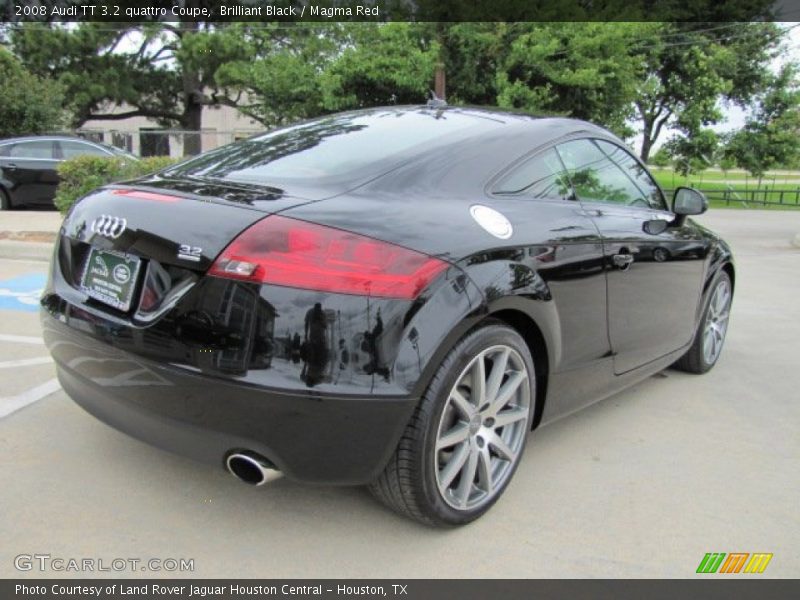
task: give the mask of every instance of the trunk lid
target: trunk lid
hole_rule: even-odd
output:
[[[271,188],[218,185],[190,186],[191,182],[175,182],[170,186],[162,178],[157,186],[147,185],[152,179],[100,188],[74,205],[62,224],[53,274],[55,288],[59,295],[74,306],[99,315],[137,326],[145,326],[164,314],[197,283],[223,249],[244,230],[268,215],[308,202]]]
[[[213,185],[192,186],[190,182],[161,180],[157,187],[143,182],[105,187],[90,194],[74,206],[62,225],[61,235],[75,243],[84,243],[104,249],[127,253],[200,272],[206,271],[218,254],[242,231],[265,216],[305,203],[305,199],[289,196],[274,188]]]

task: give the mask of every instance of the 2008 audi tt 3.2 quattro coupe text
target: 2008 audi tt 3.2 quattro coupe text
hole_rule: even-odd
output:
[[[208,152],[150,177],[98,189],[75,204],[63,223],[42,305],[43,332],[64,389],[82,407],[110,425],[157,446],[222,466],[247,483],[260,485],[282,474],[297,481],[337,484],[366,484],[388,507],[435,526],[462,524],[479,517],[495,503],[512,479],[531,429],[616,392],[672,364],[694,373],[706,372],[718,361],[726,331],[734,283],[733,257],[725,241],[686,217],[707,210],[701,193],[682,187],[668,200],[640,162],[613,135],[589,123],[561,118],[542,118],[485,109],[423,106],[363,110],[307,121]]]

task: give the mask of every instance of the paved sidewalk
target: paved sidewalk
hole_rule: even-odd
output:
[[[57,211],[48,211],[17,210],[13,211],[6,211],[0,212],[0,232],[28,232],[32,231],[37,232],[49,232],[56,233],[61,225],[62,219],[61,213]]]
[[[52,254],[52,244],[62,222],[62,215],[56,211],[1,211],[0,216],[0,258],[10,258],[20,260],[27,260],[48,261]]]

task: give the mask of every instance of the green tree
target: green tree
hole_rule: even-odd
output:
[[[775,23],[704,23],[684,24],[658,23],[656,34],[633,49],[645,66],[637,85],[635,105],[636,115],[643,138],[641,157],[646,162],[655,141],[669,128],[686,138],[691,146],[693,136],[704,135],[706,140],[699,140],[697,146],[708,141],[708,134],[702,133],[707,127],[721,120],[720,99],[744,106],[765,86],[768,63],[775,55],[785,34]]]
[[[422,102],[431,86],[439,48],[430,35],[431,28],[426,24],[394,22],[381,24],[365,23],[316,25],[312,28],[282,24],[264,27],[249,33],[247,58],[221,66],[217,73],[216,82],[221,86],[242,96],[235,103],[238,109],[268,126],[272,126],[333,111],[381,105]]]
[[[63,100],[63,91],[60,85],[52,81],[39,78],[25,70],[18,60],[6,50],[0,48],[0,114],[0,137],[5,136],[25,135],[56,131],[63,125],[65,115],[61,107]]]
[[[221,66],[242,57],[248,48],[242,32],[244,24],[214,26],[186,20],[176,23],[140,23],[136,24],[82,23],[71,28],[54,24],[26,23],[12,31],[11,39],[14,51],[29,70],[38,75],[58,81],[64,87],[67,106],[73,114],[72,125],[76,127],[91,119],[118,120],[136,116],[150,117],[163,126],[200,131],[203,107],[233,102],[216,83],[216,75]],[[198,153],[200,140],[198,135],[187,138],[183,147],[186,154]],[[128,107],[116,112],[110,110],[114,105]]]
[[[714,164],[719,149],[719,137],[713,130],[706,128],[698,131],[691,137],[678,135],[669,140],[663,148],[672,159],[676,172],[684,176],[702,171]]]
[[[233,96],[231,104],[250,117],[268,126],[273,126],[318,115],[325,111],[322,75],[338,55],[342,46],[348,41],[345,29],[341,24],[317,25],[311,28],[283,23],[273,23],[251,30],[246,37],[248,49],[240,59],[221,65],[216,74],[216,83],[228,91],[225,102]]]
[[[783,66],[776,76],[771,77],[766,91],[757,98],[754,109],[748,117],[743,128],[729,136],[723,154],[759,180],[759,186],[766,171],[774,167],[794,165],[800,158],[800,92],[797,65],[790,63]]]
[[[442,52],[447,80],[447,102],[492,106],[497,104],[497,72],[508,53],[510,42],[523,31],[529,29],[529,24],[513,23],[454,23],[437,32],[442,44]]]
[[[511,40],[508,53],[497,67],[497,103],[502,107],[523,109],[528,111],[562,115],[589,120],[606,126],[626,137],[633,133],[627,124],[630,118],[642,67],[641,60],[632,53],[632,47],[656,27],[653,23],[619,23],[576,22],[566,23],[526,24],[527,30]]]
[[[331,111],[379,105],[417,103],[422,102],[432,85],[436,65],[439,59],[439,46],[418,23],[393,22],[384,24],[373,24],[365,23],[351,29],[351,34],[343,50],[321,75],[324,108]]]

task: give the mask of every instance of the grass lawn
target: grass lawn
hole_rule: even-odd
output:
[[[670,182],[674,180],[676,183],[688,181],[703,182],[724,182],[745,184],[756,187],[759,181],[743,170],[735,170],[723,171],[719,169],[710,169],[684,177],[676,173],[671,168],[649,167],[650,172],[660,181]],[[762,180],[762,186],[768,185],[772,187],[800,186],[800,171],[773,171],[766,173]]]
[[[650,168],[651,172],[661,187],[668,190],[681,186],[693,187],[707,194],[711,207],[720,208],[800,209],[800,171],[783,171],[767,173],[762,180],[760,188],[756,179],[741,171],[708,170],[685,177],[678,174],[669,168]],[[763,204],[764,200],[777,203],[782,201],[784,204]]]

